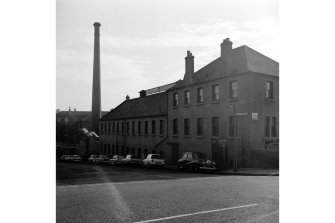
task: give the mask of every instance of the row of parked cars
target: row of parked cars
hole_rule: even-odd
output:
[[[105,155],[92,155],[88,158],[88,162],[91,163],[108,163],[112,165],[142,165],[150,167],[151,166],[155,166],[164,167],[165,163],[165,159],[158,154],[148,154],[146,158],[142,160],[141,158],[131,154],[129,154],[125,157],[124,157],[120,155],[115,155],[110,159]]]
[[[141,158],[131,154],[129,154],[125,157],[118,155],[114,155],[111,159],[104,155],[92,155],[88,158],[88,162],[92,164],[104,164],[104,163],[112,165],[138,165],[150,167],[153,166],[164,167],[165,163],[165,159],[158,154],[148,154],[145,159],[141,159]],[[200,170],[213,171],[217,170],[216,166],[216,162],[208,159],[205,154],[198,152],[185,152],[182,156],[177,163],[177,170],[192,170],[198,173]],[[81,161],[80,155],[64,155],[60,160],[69,161]]]

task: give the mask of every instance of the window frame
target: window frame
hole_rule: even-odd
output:
[[[190,101],[191,103],[190,99],[191,95],[190,94],[190,90],[185,90],[184,93],[184,105],[190,105]]]
[[[212,85],[212,101],[215,102],[219,101],[220,99],[220,86],[219,84],[216,84]],[[216,91],[217,88],[217,93]]]
[[[178,92],[174,92],[173,95],[173,99],[172,103],[173,107],[178,107],[179,105],[179,99]]]
[[[200,118],[197,118],[197,136],[199,137],[204,136],[204,123],[203,123],[204,121],[202,117],[198,117]]]
[[[204,89],[203,87],[199,87],[198,89],[197,87],[197,104],[200,104],[204,103]]]

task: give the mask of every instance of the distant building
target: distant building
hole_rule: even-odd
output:
[[[221,56],[194,73],[194,57],[189,50],[185,59],[185,74],[183,79],[165,88],[157,88],[153,92],[161,89],[161,93],[145,95],[148,91],[152,94],[152,89],[142,92],[140,98],[126,100],[116,108],[100,119],[100,153],[105,154],[145,154],[153,152],[163,154],[169,164],[174,164],[180,158],[183,152],[194,151],[205,153],[209,159],[215,160],[221,169],[233,168],[235,156],[235,145],[234,137],[236,133],[237,155],[238,167],[279,167],[279,63],[244,45],[233,49],[230,39],[225,39],[221,45]],[[162,123],[163,135],[159,131],[161,122]],[[235,131],[236,116],[237,120],[237,131]]]
[[[57,153],[58,155],[67,154],[77,154],[78,152],[79,142],[83,135],[80,130],[83,128],[90,130],[91,124],[91,111],[78,111],[75,109],[71,111],[70,107],[68,111],[60,111],[58,108],[56,111],[56,133]],[[102,112],[102,114],[106,114],[108,112]]]

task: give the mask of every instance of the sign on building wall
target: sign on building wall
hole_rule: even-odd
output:
[[[251,114],[252,120],[258,120],[258,113],[253,113]]]
[[[279,139],[265,139],[265,149],[279,149]]]

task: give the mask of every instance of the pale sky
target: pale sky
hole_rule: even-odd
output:
[[[100,22],[101,96],[102,110],[107,111],[123,102],[127,94],[132,98],[138,97],[140,90],[147,89],[171,83],[183,78],[186,51],[190,50],[195,58],[195,72],[199,69],[220,56],[220,45],[223,39],[228,38],[233,42],[233,48],[246,45],[279,62],[278,0],[128,0],[57,0],[57,26],[57,38],[56,107],[66,111],[69,107],[87,111],[91,110],[93,67],[94,22]]]

